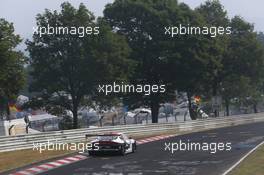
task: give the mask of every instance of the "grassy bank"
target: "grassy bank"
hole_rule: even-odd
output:
[[[260,147],[250,155],[230,173],[228,174],[231,175],[263,175],[264,173],[264,145]]]
[[[71,153],[70,151],[44,151],[40,154],[38,151],[34,151],[31,149],[26,149],[28,150],[23,150],[6,152],[0,153],[0,172],[1,172],[16,168],[30,164],[42,161],[48,159],[60,156]]]

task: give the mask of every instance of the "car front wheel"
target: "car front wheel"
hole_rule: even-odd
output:
[[[119,152],[120,152],[120,153],[123,157],[125,154],[125,145],[122,145]]]
[[[88,152],[90,156],[94,156],[95,155],[95,151],[90,151]]]
[[[136,148],[136,143],[133,143],[132,146],[132,153],[134,153],[136,151],[137,147]]]

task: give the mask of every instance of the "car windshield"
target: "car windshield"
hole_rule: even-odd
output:
[[[106,141],[110,140],[114,140],[118,138],[120,136],[116,135],[107,135],[103,136],[98,136],[97,139],[101,141],[105,141],[106,139]]]

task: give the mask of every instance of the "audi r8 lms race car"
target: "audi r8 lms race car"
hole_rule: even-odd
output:
[[[99,152],[116,152],[122,155],[124,155],[128,153],[134,153],[137,148],[135,140],[129,137],[122,133],[106,133],[104,134],[96,135],[96,139],[95,139],[91,141],[92,147],[92,149],[88,150],[89,155],[94,155]],[[86,137],[92,136],[90,135],[86,135]]]

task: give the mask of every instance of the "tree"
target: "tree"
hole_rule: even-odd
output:
[[[134,94],[127,97],[125,102],[131,106],[136,107],[145,105],[151,108],[152,116],[152,122],[154,123],[158,122],[158,115],[160,104],[167,101],[173,100],[177,88],[186,90],[188,87],[188,90],[192,89],[190,84],[194,82],[194,71],[203,67],[203,61],[198,59],[202,58],[196,55],[198,51],[198,45],[202,43],[198,41],[203,39],[198,37],[186,37],[186,36],[174,38],[165,35],[164,27],[170,27],[182,24],[198,24],[200,19],[186,4],[180,4],[174,0],[166,0],[162,1],[152,0],[117,0],[112,4],[108,4],[104,12],[104,19],[111,25],[113,30],[119,34],[126,37],[128,43],[132,50],[131,59],[137,62],[135,73],[130,80],[130,82],[135,84],[166,85],[166,93],[158,93],[147,96],[143,94]],[[181,83],[178,79],[183,79],[186,74],[189,79],[182,80]],[[185,83],[189,81],[189,83],[182,85],[182,81]],[[194,49],[191,48],[196,45]]]
[[[228,117],[230,114],[230,109],[231,99],[242,99],[249,94],[250,84],[250,79],[247,77],[236,75],[229,75],[228,77],[224,79],[221,85],[222,88],[221,93],[224,102],[226,114]]]
[[[1,103],[0,105],[5,109],[8,119],[10,113],[8,104],[9,100],[13,100],[24,85],[25,81],[24,67],[23,66],[26,60],[25,59],[24,55],[20,52],[15,50],[16,46],[22,41],[19,35],[14,34],[14,28],[12,23],[10,23],[3,19],[0,19],[0,95]]]
[[[72,111],[73,115],[73,128],[78,128],[78,109],[80,105],[84,100],[92,101],[98,94],[98,85],[109,83],[115,81],[122,81],[126,79],[130,71],[130,62],[128,58],[130,50],[124,38],[117,35],[111,32],[111,28],[106,25],[101,21],[96,21],[94,16],[82,3],[77,10],[69,3],[62,3],[60,12],[56,11],[52,12],[47,9],[44,14],[38,14],[36,19],[38,27],[59,27],[92,28],[99,27],[99,33],[95,34],[80,36],[71,33],[65,34],[56,34],[50,35],[46,33],[41,36],[35,32],[33,36],[33,41],[28,41],[27,43],[30,54],[31,61],[33,82],[31,86],[32,90],[42,93],[42,99],[47,99],[45,105],[62,107]]]
[[[230,36],[228,48],[226,51],[226,55],[222,65],[224,65],[222,73],[222,87],[224,90],[222,94],[225,100],[226,109],[230,108],[228,107],[229,103],[232,98],[238,98],[242,101],[246,99],[252,103],[255,112],[257,112],[256,108],[257,104],[260,100],[261,90],[263,86],[264,60],[264,52],[263,48],[257,38],[257,34],[254,30],[254,26],[245,21],[239,16],[235,16],[231,21],[232,35]],[[226,113],[229,114],[228,109]]]
[[[207,50],[208,55],[206,55],[210,58],[208,63],[206,72],[207,72],[206,80],[204,85],[204,89],[206,89],[207,97],[213,96],[213,97],[221,95],[220,92],[221,88],[221,84],[223,77],[223,71],[224,67],[223,62],[225,58],[226,51],[228,47],[229,37],[228,35],[220,35],[212,39],[209,42]],[[225,28],[229,27],[230,21],[227,16],[227,12],[222,5],[219,0],[209,0],[202,4],[197,8],[195,10],[200,14],[201,14],[206,22],[205,26],[210,27],[223,27]],[[214,109],[215,116],[219,115],[218,114],[217,108],[215,111]],[[207,94],[211,93],[211,95]]]

